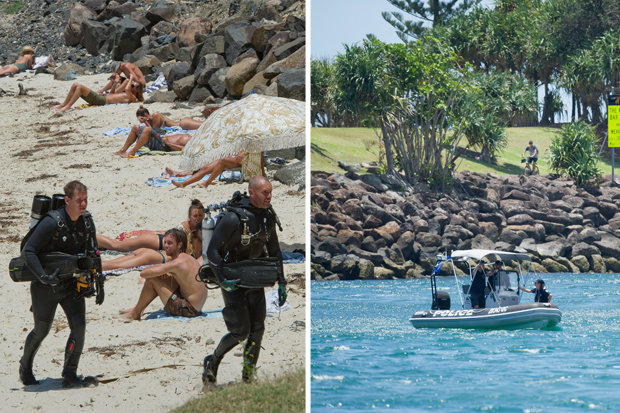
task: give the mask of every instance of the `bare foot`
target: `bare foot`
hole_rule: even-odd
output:
[[[126,153],[125,152],[121,150],[117,151],[112,154],[118,155],[122,155]]]
[[[201,188],[205,188],[209,185],[206,181],[202,181],[197,184],[197,186]]]
[[[130,154],[125,152],[126,153],[121,153],[120,156],[124,158],[129,158],[130,156],[134,156]]]
[[[135,312],[135,307],[124,311],[121,311],[118,318],[126,321],[140,320],[140,314],[136,315]]]
[[[175,186],[180,188],[184,188],[184,182],[180,182],[173,180],[172,179],[172,184]]]
[[[176,175],[175,171],[168,167],[166,167],[165,170],[166,174],[170,175],[168,176],[171,177],[176,176]]]

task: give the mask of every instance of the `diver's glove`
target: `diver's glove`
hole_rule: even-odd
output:
[[[53,287],[58,285],[60,280],[59,281],[58,275],[60,271],[57,267],[51,274],[43,274],[45,275],[39,277],[40,282],[44,284],[45,285],[51,286]]]
[[[285,304],[287,297],[286,287],[286,283],[280,283],[278,287],[278,297],[279,301],[278,302],[278,306],[281,307]]]
[[[98,273],[95,277],[96,289],[96,295],[95,302],[97,305],[101,305],[104,301],[105,296],[104,287],[105,276],[101,275],[103,274]]]
[[[232,292],[238,289],[238,285],[240,281],[239,279],[234,279],[236,280],[224,280],[220,282],[220,286],[223,290],[228,292]]]

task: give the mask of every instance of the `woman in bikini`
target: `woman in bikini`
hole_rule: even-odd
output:
[[[164,151],[181,150],[192,137],[188,134],[177,134],[165,136],[166,131],[161,128],[165,127],[179,126],[184,129],[197,129],[202,123],[191,118],[184,118],[179,121],[175,121],[158,112],[150,114],[147,108],[141,105],[137,110],[136,115],[141,124],[133,126],[122,148],[114,154],[124,157],[129,157],[134,156],[141,147],[146,146],[151,150]],[[136,142],[131,151],[127,152],[133,143]]]
[[[158,251],[163,249],[163,243],[164,231],[140,230],[121,234],[121,239],[114,239],[98,234],[97,237],[98,246],[102,249],[125,252],[135,251],[141,248],[146,248]],[[197,228],[204,218],[204,206],[198,199],[193,199],[188,211],[188,220],[181,223],[178,228],[189,234],[193,229]],[[191,254],[189,247],[187,253]],[[192,245],[190,241],[188,247]]]
[[[0,75],[13,74],[19,73],[32,68],[34,64],[35,57],[35,52],[33,48],[29,46],[24,46],[26,47],[22,48],[21,54],[14,64],[10,64],[0,68]]]
[[[106,260],[102,261],[102,270],[105,271],[120,269],[125,269],[148,265],[161,264],[170,259],[163,250],[156,250],[148,248],[139,248],[131,253],[111,260]]]
[[[132,103],[138,101],[142,102],[144,100],[143,95],[143,85],[135,80],[131,77],[124,90],[118,93],[112,93],[105,95],[101,95],[83,85],[76,83],[72,85],[66,98],[62,104],[57,105],[51,108],[60,111],[68,111],[76,101],[81,98],[91,105],[98,106],[102,106],[107,104],[124,103]]]

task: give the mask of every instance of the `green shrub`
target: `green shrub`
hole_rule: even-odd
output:
[[[572,178],[577,186],[582,186],[589,180],[600,176],[600,172],[596,165],[599,158],[597,151],[598,147],[598,140],[595,135],[594,128],[582,121],[578,121],[565,125],[557,136],[552,140],[550,148],[550,160],[551,168],[558,173]]]
[[[23,6],[23,2],[21,1],[12,1],[5,4],[3,4],[0,9],[1,12],[7,14],[13,14],[19,11]]]

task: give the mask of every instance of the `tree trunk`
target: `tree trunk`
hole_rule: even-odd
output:
[[[384,144],[387,167],[387,174],[395,174],[394,157],[392,149],[391,142],[389,138],[388,133],[382,120],[381,123],[382,139]]]
[[[541,125],[547,125],[549,124],[550,114],[550,108],[551,104],[550,100],[548,83],[546,81],[544,84],[544,91],[543,110],[541,118]]]

